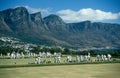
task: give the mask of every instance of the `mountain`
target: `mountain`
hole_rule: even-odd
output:
[[[85,46],[85,47],[87,46],[92,47],[90,46],[95,47],[109,47],[107,46],[112,47],[119,47],[120,43],[120,36],[119,32],[120,34],[119,28],[120,30],[120,25],[118,24],[101,23],[100,22],[94,23],[89,22],[91,21],[86,21],[79,23],[75,23],[69,24],[70,28],[69,30],[74,33],[78,33],[74,35],[73,33],[74,36],[71,36],[70,39],[73,39],[69,42],[73,42],[71,41],[76,39],[76,42],[74,41],[73,43],[78,43],[78,47],[80,44],[81,46]]]
[[[98,48],[105,47],[119,47],[120,45],[120,24],[116,24],[106,23],[96,22],[86,21],[75,23],[65,23],[59,16],[52,14],[46,17],[42,18],[41,13],[39,12],[32,14],[29,13],[26,8],[22,7],[17,7],[17,8],[0,11],[0,34],[4,35],[5,36],[9,36],[16,37],[24,41],[40,44],[51,45],[57,46],[57,45],[69,47],[80,48],[90,48],[94,47]]]

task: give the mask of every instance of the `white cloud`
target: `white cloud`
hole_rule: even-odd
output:
[[[42,16],[46,16],[52,13],[52,8],[35,8],[25,5],[22,6],[24,7],[29,11],[27,12],[32,13],[41,12]],[[17,6],[15,7],[19,7],[21,6]]]
[[[57,14],[60,15],[60,16],[64,21],[69,22],[76,22],[88,20],[93,21],[97,21],[110,20],[119,19],[120,17],[120,12],[118,13],[107,12],[99,10],[95,10],[90,8],[85,8],[87,9],[81,9],[78,11],[74,11],[69,9],[63,10],[58,11]]]
[[[29,12],[34,13],[38,12],[49,13],[50,10],[51,12],[51,8],[44,8],[46,9],[38,8],[33,8],[29,6],[23,6],[29,10]]]

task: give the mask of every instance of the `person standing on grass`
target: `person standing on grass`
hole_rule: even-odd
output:
[[[54,56],[54,63],[57,63],[57,56]]]
[[[40,56],[38,56],[38,64],[40,64],[41,60]]]
[[[106,55],[103,55],[104,59],[105,62],[107,59]]]
[[[84,55],[80,55],[80,62],[83,62],[84,61],[83,56]]]
[[[90,61],[91,60],[90,57],[91,59],[90,53],[88,53],[87,60]]]
[[[84,57],[85,59],[83,60],[88,61],[88,58],[86,54]]]
[[[57,58],[57,63],[60,63],[61,61],[61,57],[59,55]]]
[[[66,61],[68,62],[72,62],[72,57],[69,55],[68,54]]]
[[[102,53],[101,58],[101,60],[104,61],[104,55]]]
[[[72,62],[72,56],[69,55],[69,62]]]
[[[35,64],[38,64],[38,58],[36,56],[35,60]]]
[[[69,56],[67,56],[66,61],[69,62]]]
[[[108,61],[111,61],[111,56],[112,55],[108,54],[107,53]]]
[[[96,56],[98,62],[99,60],[100,62],[100,55],[99,54]]]
[[[79,62],[79,56],[77,54],[76,58],[76,62]]]

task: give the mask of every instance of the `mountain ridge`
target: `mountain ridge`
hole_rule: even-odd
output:
[[[76,48],[85,47],[119,47],[120,45],[120,24],[116,24],[97,22],[86,21],[75,23],[66,23],[57,15],[52,14],[43,18],[42,17],[41,12],[39,12],[32,14],[29,13],[26,8],[22,7],[18,7],[14,9],[9,9],[1,11],[0,12],[0,33],[7,35],[12,34],[11,36],[14,36],[19,38],[24,41],[24,40],[29,42],[41,44],[52,45],[56,45],[72,47],[78,47]]]

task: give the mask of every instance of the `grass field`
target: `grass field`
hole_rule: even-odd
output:
[[[90,63],[90,64],[88,63],[84,65],[81,64],[83,63],[64,63],[65,57],[62,57],[61,60],[61,64],[47,64],[40,65],[34,64],[28,64],[28,62],[33,63],[35,62],[35,58],[16,59],[11,59],[3,58],[5,59],[0,59],[0,78],[119,78],[120,76],[120,61],[119,61],[120,59],[115,59],[117,60],[116,63],[113,63],[114,61],[110,63],[108,63],[108,64],[104,62],[103,64],[99,63],[101,64],[94,64]],[[51,59],[53,63],[54,59],[53,56],[52,58],[45,58],[47,59],[47,60]],[[75,60],[75,57],[73,57],[73,60]],[[93,60],[96,57],[92,57]],[[42,60],[46,59],[44,58],[42,58]],[[74,64],[76,65],[73,65]]]
[[[25,65],[29,63],[35,63],[35,58],[27,58],[21,59],[23,58],[19,59],[12,59],[8,58],[10,59],[6,58],[2,59],[4,58],[0,59],[0,66],[3,65]],[[54,63],[54,58],[52,56],[51,58],[41,58],[42,61],[45,59],[48,61],[49,60],[51,60],[51,63]],[[61,63],[66,63],[64,62],[66,59],[66,57],[62,57],[61,59]],[[76,60],[75,55],[74,57],[73,55],[72,60]],[[116,61],[119,61],[120,63],[120,59],[116,58],[115,57]],[[91,59],[94,59],[96,57],[91,57]]]
[[[10,59],[5,58],[4,59],[0,59],[0,65],[15,65],[16,62],[16,65],[21,65],[28,64],[28,62],[31,63],[35,63],[35,58],[29,58],[21,59],[23,58],[19,59],[12,59],[8,58]],[[42,61],[45,59],[48,61],[49,60],[53,61],[51,62],[54,63],[54,58],[52,56],[51,58],[41,58]],[[66,57],[62,57],[61,59],[61,63],[65,63],[64,62],[66,59]],[[74,55],[72,59],[75,60],[75,56]]]
[[[120,78],[120,63],[117,63],[113,64],[92,64],[88,65],[90,64],[84,65],[73,65],[53,66],[37,67],[29,67],[13,68],[0,68],[0,78]]]

